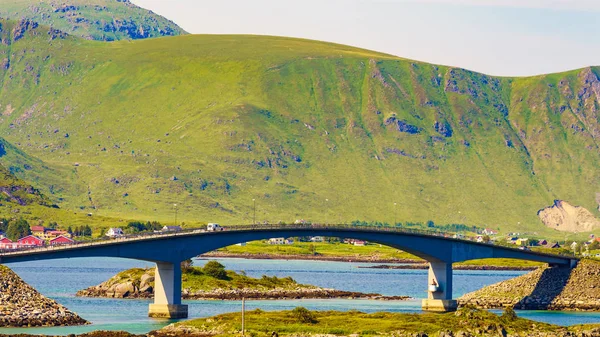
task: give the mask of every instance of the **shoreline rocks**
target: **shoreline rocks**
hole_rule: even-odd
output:
[[[484,309],[489,309],[507,307],[523,310],[600,311],[600,262],[588,260],[581,260],[576,268],[572,269],[556,267],[541,267],[529,273],[512,279],[497,283],[465,295],[458,299],[460,306],[472,306]]]
[[[475,265],[455,265],[452,270],[482,270],[505,271],[529,271],[538,269],[540,267],[532,267],[510,266],[497,266]],[[360,266],[357,268],[374,269],[392,269],[423,270],[427,270],[430,266],[427,264],[410,264],[408,265],[387,265],[365,266]]]
[[[215,289],[208,291],[202,290],[194,291],[188,288],[182,289],[182,299],[189,300],[239,300],[243,298],[251,300],[307,299],[330,299],[335,298],[358,299],[391,300],[408,300],[410,296],[385,296],[374,293],[364,293],[323,288],[299,284],[290,287],[260,288],[249,288]],[[132,270],[118,274],[110,279],[98,285],[81,290],[75,294],[79,297],[122,298],[131,299],[150,299],[154,297],[154,269],[145,270]]]
[[[89,322],[72,312],[55,301],[42,295],[32,287],[27,284],[15,273],[6,266],[0,265],[0,327],[40,327],[80,325],[89,324]]]
[[[423,260],[409,259],[384,259],[372,256],[371,257],[351,256],[334,256],[312,255],[303,255],[297,254],[283,255],[261,254],[242,254],[218,252],[211,252],[198,256],[201,258],[237,258],[263,260],[309,260],[322,261],[345,262],[360,262],[371,263],[375,262],[382,263],[392,263],[415,264],[422,264]]]

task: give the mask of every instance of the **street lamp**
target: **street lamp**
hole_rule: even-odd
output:
[[[327,214],[329,211],[329,207],[328,203],[329,199],[327,197],[326,199],[326,204]],[[328,220],[327,218],[329,217],[326,217],[325,222],[327,225]]]
[[[253,201],[253,223],[255,226],[256,222],[256,199],[252,199]]]
[[[175,227],[177,224],[177,212],[178,214],[177,204],[174,204],[175,214]]]

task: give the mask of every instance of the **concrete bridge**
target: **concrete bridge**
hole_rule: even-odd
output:
[[[198,229],[174,233],[150,234],[57,247],[38,248],[0,253],[0,263],[6,263],[65,258],[88,257],[116,257],[143,260],[156,263],[155,291],[154,303],[149,305],[149,316],[154,317],[181,318],[187,317],[187,306],[181,304],[181,272],[180,263],[185,260],[213,250],[238,243],[277,237],[297,237],[310,236],[339,237],[363,240],[388,246],[413,254],[429,262],[428,283],[428,298],[422,301],[423,310],[434,311],[450,311],[456,309],[457,303],[452,296],[452,263],[476,259],[491,258],[509,258],[543,262],[555,266],[573,268],[578,260],[572,257],[540,253],[465,240],[448,238],[439,233],[401,228],[378,227],[364,227],[345,225],[255,225],[231,227],[219,232],[208,232]]]

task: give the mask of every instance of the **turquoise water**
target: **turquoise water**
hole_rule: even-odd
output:
[[[74,296],[76,291],[102,282],[122,270],[134,267],[153,267],[151,263],[140,261],[109,258],[81,258],[8,264],[17,274],[43,294],[54,299],[93,323],[89,326],[74,327],[12,329],[0,329],[0,333],[7,334],[21,333],[63,335],[100,330],[122,330],[134,333],[143,333],[163,327],[173,321],[152,319],[147,317],[149,300],[129,300],[78,298]],[[259,277],[265,274],[271,276],[291,276],[299,282],[352,291],[373,292],[389,295],[407,295],[417,299],[408,301],[334,300],[283,300],[247,301],[248,310],[259,308],[266,310],[280,310],[303,306],[313,310],[346,310],[355,309],[366,312],[386,311],[395,312],[420,312],[420,299],[426,295],[426,270],[397,270],[363,269],[357,266],[368,266],[373,264],[315,261],[220,259],[228,269],[245,272],[250,276]],[[491,284],[523,274],[516,271],[454,271],[454,293],[455,297]],[[520,311],[520,316],[540,321],[563,325],[590,323],[600,323],[600,313]],[[189,307],[189,318],[204,317],[227,312],[239,311],[242,304],[238,301],[184,301]],[[195,260],[194,264],[203,265],[206,260]]]

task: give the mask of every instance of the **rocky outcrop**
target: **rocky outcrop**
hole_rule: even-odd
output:
[[[538,212],[538,215],[541,220],[546,226],[560,231],[573,232],[587,232],[600,229],[600,219],[598,219],[588,210],[579,206],[574,206],[565,201],[560,200],[556,200],[554,205],[543,209]]]
[[[373,293],[363,293],[323,288],[295,283],[289,287],[251,287],[219,288],[208,290],[199,290],[195,291],[189,288],[182,289],[182,298],[194,300],[239,300],[243,298],[250,299],[321,299],[336,298],[359,299],[392,300],[407,300],[409,296],[385,296]],[[85,297],[131,298],[154,298],[154,270],[150,269],[141,274],[134,272],[130,273],[131,277],[126,277],[121,273],[102,283],[77,292],[76,296]]]
[[[67,309],[53,300],[46,298],[26,283],[17,275],[7,267],[0,265],[0,327],[24,327],[47,326],[60,326],[81,325],[89,323],[76,314]]]
[[[491,308],[512,307],[525,310],[555,310],[578,311],[600,311],[600,262],[588,260],[582,260],[576,268],[572,269],[555,267],[556,268],[544,267],[516,278],[497,283],[474,292],[465,295],[458,300],[461,306],[470,305],[480,308]]]

